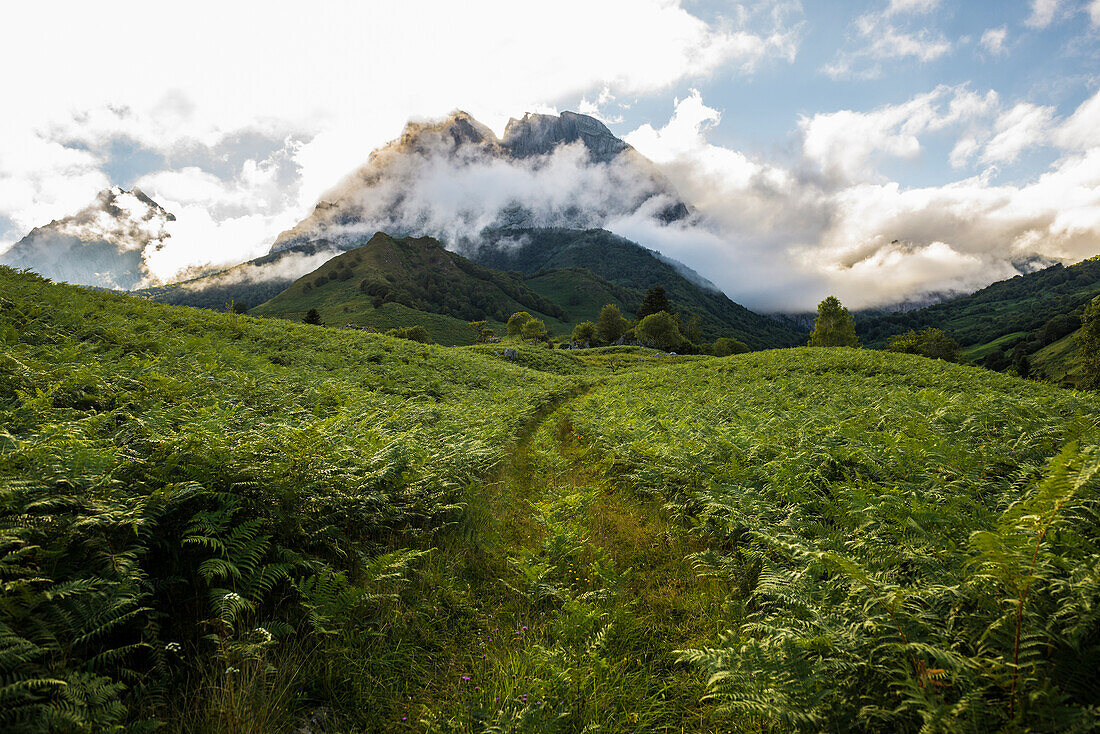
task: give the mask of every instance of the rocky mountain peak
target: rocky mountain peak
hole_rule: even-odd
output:
[[[493,147],[499,146],[499,142],[492,130],[463,111],[457,110],[441,121],[408,121],[395,147],[401,150],[415,152],[424,152],[430,149],[437,150],[441,144],[446,148],[453,150],[465,145],[475,145]]]
[[[587,148],[593,161],[605,163],[631,147],[611,132],[601,121],[587,115],[566,111],[558,115],[527,113],[519,120],[511,118],[506,126],[502,144],[512,155],[522,158],[550,153],[559,145],[581,141]]]

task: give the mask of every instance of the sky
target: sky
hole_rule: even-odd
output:
[[[608,228],[687,263],[744,304],[762,311],[805,310],[832,292],[857,309],[977,288],[1037,263],[1070,262],[1100,254],[1100,0],[912,0],[707,2],[692,0],[560,0],[551,5],[508,2],[193,2],[175,5],[117,1],[108,6],[73,2],[7,3],[0,12],[6,35],[0,51],[0,252],[33,228],[85,208],[107,186],[139,187],[175,215],[168,242],[150,263],[156,277],[167,281],[195,267],[230,264],[265,253],[278,234],[306,216],[320,197],[413,119],[436,119],[462,108],[500,134],[509,118],[532,112],[578,111],[596,116],[660,167],[700,215],[691,226],[663,226],[639,216],[608,222]]]

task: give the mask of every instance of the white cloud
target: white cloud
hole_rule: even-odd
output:
[[[799,126],[803,133],[803,157],[829,178],[842,181],[868,180],[876,177],[877,163],[884,156],[911,159],[921,152],[920,135],[970,121],[988,113],[997,100],[996,94],[977,95],[964,87],[941,87],[900,104],[884,106],[871,112],[843,110],[800,118]]]
[[[995,127],[996,134],[985,146],[981,161],[989,163],[1003,163],[1015,161],[1021,152],[1046,142],[1054,110],[1050,107],[1042,107],[1027,103],[1019,103],[997,120]]]
[[[1100,0],[1092,0],[1088,7],[1088,11],[1092,25],[1096,27],[1100,27]]]
[[[1100,147],[1100,90],[1082,103],[1072,115],[1059,126],[1054,135],[1055,142],[1061,147],[1069,150],[1082,151]]]
[[[885,12],[887,16],[904,13],[927,13],[937,8],[940,4],[940,0],[891,0]]]
[[[613,229],[680,259],[716,282],[735,300],[761,310],[809,310],[830,292],[854,308],[877,306],[933,292],[969,291],[1016,273],[1011,263],[1033,256],[1072,261],[1097,254],[1100,244],[1100,144],[1061,159],[1035,181],[1018,185],[997,185],[985,174],[940,186],[908,188],[856,166],[863,177],[820,179],[777,167],[707,141],[707,133],[719,120],[719,114],[695,95],[681,101],[666,127],[644,126],[628,137],[640,152],[662,162],[665,173],[699,208],[704,223],[695,227],[664,227],[634,217],[612,224]],[[803,129],[806,157],[815,164],[837,160],[842,168],[852,163],[842,155],[845,148],[870,136],[886,149],[908,154],[919,144],[918,132],[940,130],[996,113],[997,97],[941,88],[900,105],[860,116],[850,112],[840,117],[815,116]],[[1044,108],[1016,105],[999,117],[1000,156],[1019,149],[1013,135],[1051,122]],[[1096,102],[1094,97],[1058,128],[1077,146]],[[967,160],[983,148],[978,139],[965,137],[956,146],[958,158]],[[868,160],[865,150],[855,156],[862,165]],[[942,104],[953,95],[957,105]],[[808,140],[817,135],[820,148]]]
[[[824,64],[820,71],[833,78],[876,78],[882,76],[882,62],[901,59],[913,59],[923,62],[933,61],[951,52],[953,45],[942,33],[918,25],[910,16],[926,14],[940,5],[938,0],[893,0],[884,10],[862,14],[853,22],[855,50],[842,50],[832,62]]]
[[[979,42],[984,50],[992,56],[1003,56],[1007,54],[1007,49],[1005,45],[1007,34],[1007,26],[987,29],[983,34]]]
[[[661,90],[681,80],[723,69],[746,73],[767,60],[791,61],[797,53],[801,15],[796,2],[762,4],[720,24],[707,24],[676,0],[561,0],[552,10],[505,0],[484,0],[478,4],[335,0],[320,6],[277,0],[258,10],[252,5],[199,0],[168,16],[134,0],[117,0],[108,12],[91,3],[15,4],[4,10],[8,27],[44,30],[11,35],[0,47],[0,68],[21,70],[0,79],[0,97],[34,102],[7,105],[0,119],[0,216],[14,221],[18,233],[84,207],[108,184],[103,145],[123,137],[168,158],[198,146],[220,151],[233,136],[256,133],[276,140],[292,135],[298,143],[288,153],[299,170],[290,219],[306,214],[320,193],[360,164],[411,117],[438,117],[456,108],[466,109],[499,130],[510,116],[597,88],[625,98]],[[185,207],[177,213],[180,233],[244,235],[236,251],[248,251],[261,222],[282,227],[263,207],[224,220]],[[229,173],[228,194],[247,189],[240,170]],[[187,187],[215,186],[188,173]],[[104,57],[103,49],[126,49],[124,54]],[[197,252],[213,249],[214,245],[192,243]],[[64,147],[76,140],[88,150]],[[629,25],[630,33],[607,33]],[[253,221],[246,234],[236,229]]]
[[[1042,29],[1050,25],[1053,21],[1061,5],[1061,0],[1031,0],[1030,6],[1031,10],[1030,16],[1025,20],[1025,24],[1033,28]]]

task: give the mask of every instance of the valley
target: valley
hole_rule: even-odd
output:
[[[1091,726],[1098,660],[1090,611],[1100,547],[1096,513],[1100,404],[1093,395],[916,356],[840,347],[769,350],[726,357],[672,356],[637,346],[565,351],[519,340],[452,349],[356,330],[175,306],[59,284],[0,267],[0,456],[5,604],[0,609],[6,704],[0,722],[14,732],[42,726],[242,732],[495,731],[799,731],[859,727],[877,731],[917,731],[930,719],[955,727],[1059,729]]]

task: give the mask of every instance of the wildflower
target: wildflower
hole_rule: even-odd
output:
[[[169,652],[179,652],[181,649],[181,645],[177,642],[170,642],[165,645],[165,650]]]
[[[526,631],[528,629],[527,626],[523,626],[522,629],[524,631]]]
[[[230,666],[225,671],[227,675],[228,675],[240,672],[239,671],[236,667]]]

